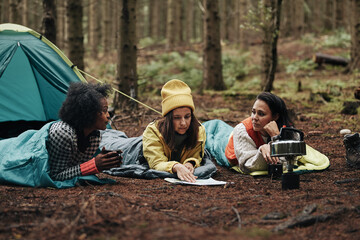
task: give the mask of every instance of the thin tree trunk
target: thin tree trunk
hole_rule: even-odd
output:
[[[50,41],[56,45],[56,11],[55,0],[43,0],[43,13],[42,32],[45,37]]]
[[[247,48],[248,46],[248,35],[249,31],[244,29],[245,28],[240,28],[238,25],[239,29],[239,36],[240,48],[243,49]],[[248,10],[248,7],[247,0],[242,0],[240,1],[239,12],[239,16],[240,14],[239,20],[239,24],[240,24],[246,21],[246,14]]]
[[[177,1],[176,2],[176,19],[178,19],[174,22],[176,22],[176,32],[178,36],[177,39],[179,41],[177,41],[181,46],[184,42],[184,25],[185,19],[184,10],[185,12],[183,1],[179,0]]]
[[[29,12],[29,1],[27,0],[22,0],[22,24],[27,27],[29,26],[29,21],[28,21],[30,13]]]
[[[150,31],[150,37],[155,40],[158,40],[160,37],[160,30],[159,23],[160,25],[161,9],[160,11],[161,4],[160,6],[161,2],[158,0],[156,1],[152,1],[149,5],[149,9],[150,15],[149,13]]]
[[[111,17],[110,19],[111,6],[110,4],[111,2],[107,0],[108,1],[103,1],[101,2],[102,12],[102,27],[101,25],[102,33],[102,42],[104,55],[108,54],[110,51],[111,46],[110,44],[110,40],[111,32],[110,34],[111,26]]]
[[[168,15],[167,17],[168,12],[168,8],[169,4],[167,0],[157,0],[161,2],[160,7],[161,16],[159,25],[160,37],[161,39],[165,39],[167,36],[167,24],[163,24],[168,22],[167,21]]]
[[[272,18],[271,16],[273,29],[271,36],[272,41],[271,42],[271,59],[272,59],[270,67],[267,75],[266,78],[265,84],[264,91],[271,92],[273,88],[273,83],[275,78],[275,74],[277,66],[277,43],[279,35],[280,28],[281,8],[282,0],[277,0],[276,2],[272,1]]]
[[[177,32],[176,31],[176,0],[168,0],[167,22],[167,29],[166,34],[167,42],[166,47],[167,49],[171,49],[174,48],[176,41]]]
[[[145,31],[144,31],[146,27],[145,26],[146,19],[145,14],[145,10],[143,4],[144,6],[144,0],[137,0],[137,20],[136,31],[137,31],[136,35],[137,35],[139,39],[143,38],[146,36]]]
[[[137,96],[137,57],[136,34],[136,0],[121,0],[120,14],[119,35],[118,61],[117,70],[118,89],[124,93],[134,98],[138,97]],[[114,101],[116,108],[126,110],[133,109],[136,105],[133,104],[134,102],[116,93]]]
[[[198,7],[196,8],[195,15],[194,19],[195,17],[194,31],[195,29],[194,35],[198,42],[203,42],[204,32],[204,24],[205,10],[202,1],[198,0],[197,0],[197,3]]]
[[[82,2],[77,0],[67,0],[67,10],[68,26],[67,30],[68,34],[68,44],[69,58],[79,69],[84,70],[84,42],[82,22],[83,10],[82,6]]]
[[[293,0],[295,1],[294,8],[293,27],[293,31],[292,35],[297,38],[300,38],[304,32],[304,0]],[[276,2],[272,2],[273,4]]]
[[[89,39],[90,53],[93,58],[97,58],[98,55],[99,39],[100,41],[99,34],[100,27],[99,22],[99,6],[100,8],[99,0],[90,0],[89,5]]]
[[[10,0],[9,8],[9,21],[12,23],[21,24],[19,13],[19,8],[20,0]]]
[[[220,33],[219,3],[218,0],[204,0],[205,13],[204,22],[205,34],[204,38],[205,40],[204,44],[203,69],[203,74],[202,89],[224,90],[226,87],[223,80],[222,69],[221,56]]]
[[[118,35],[117,30],[118,32],[119,18],[115,16],[118,16],[119,8],[119,4],[113,4],[112,8],[112,19],[113,19],[111,23],[111,39],[110,37],[111,43],[111,50],[117,50],[118,44],[118,38],[117,40]]]
[[[194,0],[187,0],[187,7],[185,12],[186,16],[186,38],[185,42],[189,44],[193,38],[193,34],[194,16]]]
[[[325,29],[328,30],[333,30],[335,26],[333,20],[333,2],[335,0],[326,0],[326,4],[325,17],[324,22],[325,20]]]
[[[360,0],[351,0],[352,5],[351,6],[352,11],[351,16],[351,51],[350,56],[351,54],[350,67],[350,71],[353,71],[357,69],[360,69]]]
[[[4,0],[0,3],[2,8],[1,11],[1,16],[0,21],[3,23],[11,22],[9,20],[9,0]]]
[[[65,30],[66,22],[66,15],[65,11],[66,7],[66,1],[57,1],[57,19],[56,23],[57,35],[57,44],[56,44],[60,49],[65,50],[65,42],[67,38],[67,34]]]

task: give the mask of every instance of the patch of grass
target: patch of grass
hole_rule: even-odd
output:
[[[345,31],[345,29],[341,28],[333,32],[333,34],[329,35],[325,35],[322,37],[321,46],[327,48],[332,48],[336,47],[345,48],[349,48],[351,43],[351,38],[350,34]]]
[[[192,89],[196,89],[200,86],[202,79],[202,58],[195,52],[186,51],[182,56],[179,52],[174,52],[162,54],[156,57],[155,60],[151,61],[150,64],[142,65],[138,66],[138,74],[142,79],[140,83],[146,88],[146,83],[158,84],[162,84],[171,79],[178,79],[182,80],[188,84]]]
[[[314,70],[317,65],[318,64],[314,63],[312,59],[305,59],[303,60],[296,60],[292,62],[287,62],[286,64],[286,61],[282,64],[286,65],[285,68],[286,73],[291,74],[298,73],[296,72],[302,71],[306,71],[309,73]]]
[[[237,92],[246,94],[250,93],[254,93],[257,95],[261,90],[260,83],[261,85],[261,80],[260,76],[256,76],[249,79],[246,79],[246,81],[236,81],[232,87],[227,90],[232,91],[237,91]]]
[[[225,83],[228,88],[234,85],[235,81],[239,80],[240,81],[244,79],[254,67],[248,66],[247,64],[247,60],[250,55],[250,52],[246,52],[239,55],[233,55],[229,52],[225,52],[222,57],[223,78]]]
[[[235,232],[239,235],[244,236],[248,238],[255,238],[260,237],[264,239],[270,238],[273,234],[273,233],[268,230],[260,228],[252,227],[254,228],[246,229],[236,229]]]

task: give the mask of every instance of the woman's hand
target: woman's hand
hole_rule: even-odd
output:
[[[271,157],[270,146],[269,144],[263,144],[259,149],[262,154],[263,157],[268,164],[275,164],[279,162],[279,158],[277,157]]]
[[[106,151],[104,147],[101,152],[95,158],[95,163],[97,168],[101,173],[103,170],[107,170],[115,167],[119,167],[120,166],[122,162],[122,158],[120,154],[118,152],[114,151]]]
[[[276,136],[280,134],[280,132],[278,128],[277,123],[274,121],[270,121],[269,123],[264,126],[264,130],[268,133],[270,137],[272,137]]]
[[[191,172],[189,169],[189,164],[192,166],[192,170],[193,168],[192,163],[187,163],[184,165],[180,163],[176,163],[173,167],[173,169],[172,169],[174,173],[177,173],[178,178],[181,180],[185,180],[185,181],[193,183],[196,182],[197,177],[193,175],[193,170]]]
[[[192,163],[190,162],[188,162],[183,165],[193,174],[194,170],[194,167]]]

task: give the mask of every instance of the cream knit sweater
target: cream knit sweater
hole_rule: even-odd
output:
[[[260,171],[267,170],[267,164],[262,155],[260,151],[256,146],[255,142],[252,139],[248,134],[245,127],[241,122],[234,128],[233,133],[234,149],[236,157],[238,161],[240,169],[245,173],[249,173],[255,171]],[[263,137],[265,143],[267,141],[267,137]]]

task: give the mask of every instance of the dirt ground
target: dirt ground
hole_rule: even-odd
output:
[[[292,190],[281,190],[281,179],[272,179],[266,176],[258,177],[243,175],[219,166],[213,178],[229,182],[224,186],[188,186],[171,184],[161,179],[150,180],[114,177],[99,173],[100,178],[114,178],[117,183],[99,186],[87,185],[68,189],[34,188],[0,185],[0,239],[195,239],[360,239],[360,171],[347,166],[343,138],[339,133],[342,128],[351,127],[354,132],[358,131],[358,121],[357,116],[323,113],[319,112],[316,103],[304,105],[284,99],[295,117],[295,126],[305,133],[305,142],[329,157],[331,165],[326,171],[300,174],[300,189]],[[249,115],[254,97],[239,95],[225,97],[218,93],[200,95],[194,93],[197,117],[201,122],[213,119],[221,119],[233,126]],[[115,126],[130,137],[141,135],[146,125],[159,115],[141,107],[137,111],[127,114],[120,114],[114,120]],[[160,106],[160,100],[143,99],[149,106]],[[278,48],[284,53],[289,53],[293,46]],[[231,109],[225,113],[213,111],[225,108]],[[336,118],[342,121],[331,121]],[[316,117],[310,114],[317,113]]]
[[[47,188],[33,188],[14,186],[0,186],[0,239],[360,239],[360,170],[352,169],[346,165],[343,137],[339,135],[339,131],[343,126],[339,123],[330,122],[331,116],[325,115],[320,119],[306,118],[304,114],[312,109],[297,109],[296,127],[304,131],[306,143],[314,147],[328,156],[332,165],[325,171],[300,175],[300,189],[292,190],[281,190],[281,179],[274,180],[267,177],[254,177],[237,173],[219,166],[213,178],[229,182],[224,186],[187,186],[171,184],[161,179],[151,180],[111,177],[116,180],[116,184],[97,186],[91,185],[59,190]],[[240,96],[229,99],[216,95],[195,95],[194,99],[200,113],[199,120],[206,121],[208,117],[201,109],[207,107],[237,106],[237,110],[223,116],[218,116],[234,126],[238,120],[246,116],[253,102]],[[121,118],[115,125],[130,136],[136,136],[143,131],[147,123],[156,117],[144,109],[138,113]],[[344,115],[344,121],[350,121],[352,117]],[[108,175],[100,174],[99,178],[108,178]],[[307,216],[303,216],[306,211],[311,212]]]

